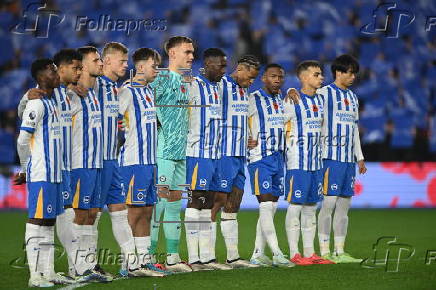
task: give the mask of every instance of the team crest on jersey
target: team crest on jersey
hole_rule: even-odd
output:
[[[277,102],[274,101],[273,104],[274,109],[277,111],[279,107],[278,103],[277,105]]]
[[[67,191],[63,191],[62,194],[64,199],[67,200],[69,197],[69,193]]]
[[[243,97],[244,95],[244,91],[240,86],[239,90],[240,96]]]
[[[301,198],[302,194],[300,190],[296,190],[294,193],[295,197],[297,198]]]
[[[264,189],[268,189],[270,186],[269,182],[268,181],[264,181],[262,184],[262,185]]]
[[[185,93],[186,91],[186,89],[184,85],[180,85],[182,86],[180,88],[182,93]]]
[[[319,110],[317,105],[313,104],[312,108],[313,112],[318,112]]]
[[[139,200],[143,200],[144,196],[143,192],[142,192],[138,190],[139,192],[137,194],[137,199]],[[143,189],[142,191],[144,191]]]
[[[344,102],[346,106],[350,106],[348,105],[350,104],[348,99],[346,98],[344,98]]]

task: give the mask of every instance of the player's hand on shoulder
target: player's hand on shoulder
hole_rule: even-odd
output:
[[[26,183],[26,173],[21,172],[17,174],[16,174],[14,178],[14,185],[21,185]]]
[[[252,149],[256,147],[258,143],[258,141],[254,139],[252,139],[251,135],[248,139],[248,143],[247,144],[249,149]]]
[[[127,133],[128,129],[128,128],[125,118],[124,118],[120,120],[118,120],[118,130],[123,131]]]
[[[297,104],[299,103],[300,97],[298,90],[294,88],[290,88],[289,90],[288,88],[287,95],[285,97],[284,101],[287,102]]]
[[[367,170],[364,160],[361,160],[357,162],[358,164],[359,170],[359,174],[364,174],[368,171]]]
[[[82,86],[78,84],[77,85],[71,84],[69,86],[68,84],[68,89],[72,90],[74,92],[80,97],[86,97],[88,90]]]
[[[26,93],[28,100],[41,99],[46,93],[46,91],[42,89],[38,88],[30,88]]]

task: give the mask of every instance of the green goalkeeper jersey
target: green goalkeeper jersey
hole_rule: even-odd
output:
[[[158,140],[157,157],[170,160],[184,160],[186,157],[186,149],[188,129],[188,110],[187,105],[189,104],[188,83],[182,83],[183,79],[180,74],[172,71],[161,71],[154,81],[151,85],[155,95],[155,100],[158,122]]]

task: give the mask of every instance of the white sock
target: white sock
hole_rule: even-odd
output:
[[[73,224],[75,213],[73,208],[66,208],[63,214],[57,216],[56,223],[56,227],[57,235],[67,254],[68,265],[69,269],[75,268],[74,267],[72,251],[71,246],[72,248],[73,232]]]
[[[278,202],[273,202],[273,215],[275,216],[278,206]]]
[[[43,269],[39,269],[38,263],[40,252],[40,248],[39,243],[42,239],[40,237],[40,226],[28,223],[26,223],[25,238],[25,245],[28,264],[31,278],[35,278],[39,276],[42,270]]]
[[[92,238],[90,246],[90,250],[92,254],[93,252],[95,256],[96,257],[93,263],[94,267],[97,264],[98,260],[97,250],[98,248],[98,229],[99,221],[101,217],[101,212],[98,212],[94,223],[92,226]]]
[[[258,219],[257,223],[256,230],[255,247],[253,253],[252,258],[256,258],[264,254],[264,250],[266,245],[266,240],[261,230],[260,220]],[[274,217],[277,210],[278,204],[278,202],[272,202],[273,206],[273,215]]]
[[[256,233],[255,244],[254,250],[252,256],[253,259],[258,257],[264,254],[264,250],[266,243],[266,241],[262,233],[260,222],[260,218],[258,218],[256,229]]]
[[[199,235],[200,225],[198,222],[200,218],[200,210],[193,208],[186,208],[185,213],[185,221],[186,239],[188,252],[189,262],[190,264],[196,262],[200,261],[199,254]]]
[[[231,219],[229,220],[221,220],[221,231],[224,238],[227,250],[227,259],[228,261],[232,261],[237,259],[240,258],[238,250],[238,221],[235,219]]]
[[[344,254],[344,247],[345,239],[347,234],[348,222],[348,211],[350,207],[351,201],[351,197],[347,198],[342,197],[338,197],[336,204],[336,208],[333,219],[334,242],[335,246],[335,252],[338,254]]]
[[[138,263],[139,265],[143,265],[147,264],[151,262],[151,258],[149,254],[149,249],[151,244],[151,240],[149,235],[144,237],[134,237],[134,240],[138,258]]]
[[[211,259],[210,247],[211,239],[211,209],[201,209],[199,218],[201,223],[199,225],[199,251],[200,261],[204,263],[209,262]]]
[[[317,205],[304,205],[302,210],[301,217],[301,227],[304,253],[304,257],[311,257],[315,253],[314,248],[314,241],[316,230],[316,211]]]
[[[127,214],[128,215],[127,209],[119,211],[111,212],[110,211],[110,215],[112,224],[112,230],[115,238],[117,242],[120,247],[123,258],[123,262],[120,268],[126,270],[134,269],[138,268],[138,263],[135,251],[135,245],[131,228],[128,222]]]
[[[299,249],[298,251],[299,246],[300,228],[300,213],[302,209],[302,205],[296,204],[289,204],[286,215],[285,224],[290,254],[290,258],[293,258],[295,254],[299,254]]]
[[[273,202],[261,202],[259,206],[259,216],[262,233],[266,240],[268,245],[275,256],[279,255],[283,255],[278,245],[278,243],[274,224],[273,217]]]
[[[78,275],[82,275],[86,270],[92,269],[93,265],[92,264],[96,258],[90,251],[90,246],[92,239],[93,234],[92,229],[93,226],[89,225],[78,225],[74,223],[73,228],[74,239],[72,244],[73,252],[73,257],[76,271]]]
[[[40,242],[40,256],[38,262],[39,266],[38,266],[45,277],[50,277],[55,274],[54,265],[54,226],[41,226],[40,231],[40,236],[43,237]]]
[[[330,244],[331,222],[332,218],[331,217],[333,211],[335,207],[337,196],[325,196],[322,205],[321,209],[318,215],[318,234],[319,240],[320,252],[322,256],[330,253]]]
[[[211,222],[211,234],[210,251],[210,260],[212,260],[216,259],[215,249],[216,245],[217,227],[216,222]]]

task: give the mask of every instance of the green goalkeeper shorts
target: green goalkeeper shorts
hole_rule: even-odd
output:
[[[158,185],[168,185],[170,190],[185,190],[186,188],[185,183],[186,185],[186,160],[172,160],[157,158],[158,176]]]

